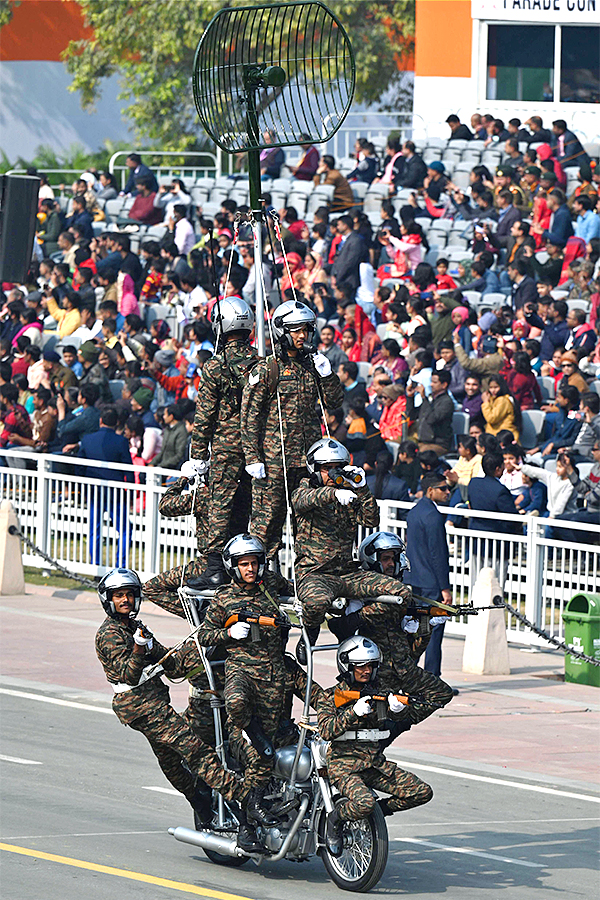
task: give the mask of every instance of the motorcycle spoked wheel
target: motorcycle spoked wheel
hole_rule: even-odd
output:
[[[377,804],[368,818],[353,822],[344,822],[344,849],[342,855],[338,858],[332,856],[324,846],[320,851],[323,862],[329,876],[340,889],[353,892],[368,892],[380,881],[386,867],[388,855],[388,835],[385,819]],[[321,836],[324,842],[326,815],[321,816]]]
[[[233,857],[226,855],[220,854],[212,850],[202,848],[203,851],[210,860],[216,864],[228,867],[237,868],[241,867],[249,861],[250,857],[243,856],[241,857]],[[195,828],[199,831],[207,830],[205,825],[202,825],[198,820],[198,815],[194,813]],[[230,832],[219,832],[222,836],[234,838],[238,836],[235,830]]]

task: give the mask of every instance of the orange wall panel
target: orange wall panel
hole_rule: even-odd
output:
[[[416,0],[415,61],[415,76],[426,76],[471,77],[471,55],[472,33],[471,4],[470,0]]]
[[[66,48],[70,40],[79,40],[92,35],[91,29],[85,27],[81,9],[77,3],[63,0],[22,0],[20,5],[14,7],[13,18],[0,32],[0,61],[60,61],[60,55]]]

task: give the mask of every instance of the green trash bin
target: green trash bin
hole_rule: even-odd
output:
[[[582,593],[575,594],[568,602],[563,613],[565,643],[574,649],[600,661],[600,594]],[[565,654],[565,681],[600,687],[600,666],[595,666],[570,654]]]

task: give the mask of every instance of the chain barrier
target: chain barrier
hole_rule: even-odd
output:
[[[51,557],[38,547],[28,538],[18,530],[17,526],[9,526],[9,534],[16,536],[22,540],[28,548],[38,555],[65,576],[97,591],[97,583],[75,573],[71,572]]]
[[[502,605],[516,618],[529,629],[537,635],[541,637],[559,649],[575,658],[580,659],[596,666],[600,666],[600,659],[596,659],[585,654],[570,647],[563,641],[548,634],[529,620],[515,608],[504,600]]]
[[[509,613],[534,633],[567,654],[596,666],[600,666],[600,659],[596,659],[570,647],[563,641],[549,634],[534,624],[509,603],[503,600],[502,605],[498,604],[491,607],[474,608],[473,611],[482,609],[506,608]],[[28,538],[18,530],[14,525],[9,528],[9,534],[18,537],[34,552],[65,576],[95,590],[97,586],[96,582],[71,572],[39,548]]]

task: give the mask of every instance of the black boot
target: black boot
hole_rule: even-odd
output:
[[[271,814],[262,804],[266,787],[257,787],[250,792],[245,809],[247,818],[251,822],[258,824],[266,828],[274,826],[278,823],[278,819]]]
[[[307,655],[303,636],[301,637],[296,648],[296,658],[299,664],[306,667],[307,661]],[[317,643],[320,631],[320,626],[314,626],[316,627],[307,628],[306,630],[308,634],[310,645],[313,646]]]
[[[244,730],[243,730],[250,740],[251,744],[256,750],[261,758],[268,761],[273,759],[274,752],[274,748],[272,743],[263,730],[257,718],[253,716]]]
[[[198,779],[195,792],[189,801],[194,811],[194,816],[196,829],[205,828],[209,826],[213,818],[212,799],[212,791],[208,785],[200,779]]]
[[[224,569],[221,554],[217,552],[210,552],[208,556],[207,569],[199,576],[188,579],[187,584],[190,588],[197,590],[205,590],[218,588],[228,582],[228,578]]]
[[[340,817],[339,812],[339,806],[341,801],[338,801],[332,812],[327,816],[326,829],[326,843],[327,849],[331,856],[336,857],[341,857],[343,850],[343,821]]]
[[[384,817],[391,816],[394,814],[395,810],[390,809],[389,804],[389,799],[387,798],[377,800],[377,802]]]
[[[244,824],[239,827],[237,838],[237,844],[240,849],[250,854],[265,854],[269,851],[259,842],[254,827],[248,824]]]

